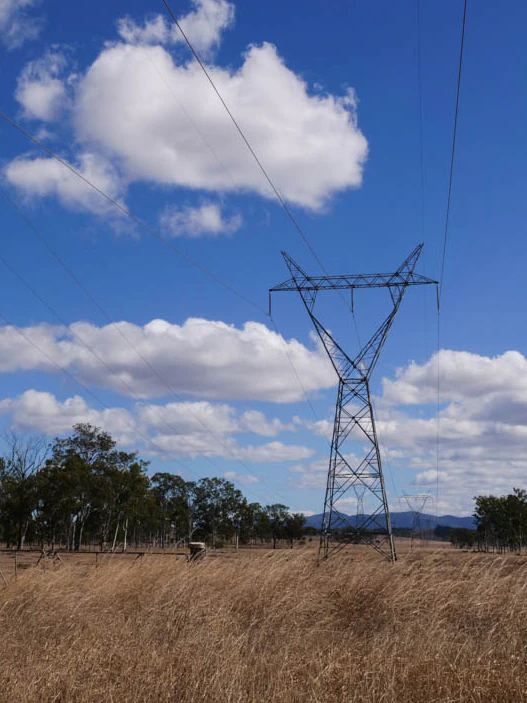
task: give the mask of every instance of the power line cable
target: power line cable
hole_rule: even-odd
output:
[[[421,223],[422,241],[425,241],[425,200],[424,196],[425,186],[424,150],[423,107],[422,72],[421,39],[420,0],[416,0],[417,43],[417,79],[419,110],[419,134],[420,156],[420,182],[421,198],[420,209]]]
[[[197,262],[174,245],[143,220],[135,215],[120,203],[94,184],[74,167],[55,153],[34,136],[26,130],[16,121],[1,110],[0,116],[17,129],[40,148],[56,160],[123,213],[148,231],[205,275],[245,301],[265,316],[269,317],[268,313],[259,305],[203,267]],[[322,263],[307,240],[292,213],[276,188],[274,187],[278,198],[288,214],[293,220],[310,250],[326,275],[328,274]],[[211,147],[188,114],[186,113],[200,135],[211,150],[215,154]],[[360,339],[354,311],[352,312],[356,333],[360,344]],[[247,141],[249,147],[268,179],[269,177]],[[219,92],[220,99],[230,113]],[[200,60],[200,64],[208,75],[204,66]],[[351,307],[345,301],[346,307]],[[236,122],[237,128],[241,131]]]
[[[48,361],[71,381],[75,383],[89,395],[99,404],[109,411],[114,409],[106,403],[96,394],[73,374],[55,360],[38,344],[15,325],[0,311],[0,318],[6,327],[12,330],[21,337],[41,354],[48,359]],[[163,449],[157,445],[154,440],[141,432],[137,427],[126,421],[124,423],[135,435],[139,435],[142,439],[153,447],[158,453],[163,453]],[[177,458],[173,460],[184,469],[197,477],[197,474]]]
[[[422,58],[421,35],[421,15],[420,0],[416,0],[416,50],[417,82],[419,122],[419,153],[420,157],[419,161],[420,183],[420,219],[421,241],[426,241],[426,217],[425,194],[425,166],[424,143],[423,89],[422,86]],[[429,353],[428,334],[428,319],[427,290],[423,287],[422,295],[423,297],[423,309],[425,336],[425,356],[428,360]],[[423,262],[424,271],[424,275],[427,275],[426,256]]]
[[[201,58],[183,29],[178,19],[167,0],[161,0],[182,36],[184,40],[231,120],[241,138],[264,176],[267,182],[290,221],[297,232],[325,275],[329,275],[323,263],[316,252],[289,206],[263,164],[220,92]],[[354,311],[352,311],[353,320],[358,340],[360,346],[360,339]],[[341,291],[338,292],[347,308],[351,310],[351,306],[346,301]]]
[[[438,514],[440,475],[440,360],[440,305],[443,289],[444,273],[449,229],[453,176],[455,160],[461,82],[463,65],[466,23],[468,1],[464,0],[461,34],[458,69],[453,131],[446,210],[443,247],[441,262],[441,270],[438,297],[437,338],[437,423],[436,433],[437,435],[436,444],[436,521]]]
[[[0,192],[13,207],[24,221],[74,280],[102,314],[107,318],[112,328],[118,332],[144,363],[197,421],[241,466],[256,478],[273,494],[273,490],[242,460],[238,457],[232,448],[227,445],[219,435],[210,429],[202,419],[194,411],[190,403],[184,400],[180,394],[172,388],[137,348],[75,275],[70,268],[58,255],[48,242],[25,216],[18,206],[0,186]],[[137,402],[144,405],[144,401],[122,377],[108,365],[92,347],[77,333],[72,330],[67,322],[36,290],[14,267],[1,253],[0,260],[3,264],[59,321],[63,325],[68,328],[72,336],[114,377]],[[201,451],[187,438],[179,434],[178,430],[163,417],[160,408],[156,405],[151,405],[158,413],[162,421],[170,431],[177,435],[193,450],[211,464],[216,471],[221,471],[211,458]]]
[[[219,165],[228,177],[233,185],[236,185],[231,173],[222,161],[195,121],[182,104],[161,71],[145,48],[144,52],[148,60],[154,68],[165,86],[172,94],[178,106],[182,111],[190,123],[196,130],[198,134]],[[280,340],[285,355],[288,361],[291,366],[297,381],[316,421],[320,422],[319,418],[303,384],[289,352],[288,351],[283,338],[271,313],[269,311],[268,316],[272,325]],[[360,338],[356,319],[354,311],[352,311],[353,319],[358,340],[360,346]],[[330,445],[332,441],[324,434]]]
[[[421,13],[420,0],[416,0],[417,67],[417,83],[419,114],[419,143],[420,161],[419,165],[420,177],[420,222],[423,242],[426,238],[425,182],[424,130],[423,101],[422,74],[421,18]],[[439,493],[439,418],[438,414],[439,410],[439,403],[437,403],[436,426],[436,483],[435,516],[437,525],[437,509]],[[425,331],[425,357],[428,361],[429,352],[428,337],[428,318],[427,291],[423,288],[423,307]],[[426,273],[426,260],[425,262],[425,275]]]
[[[437,319],[437,359],[436,363],[437,369],[437,383],[436,414],[436,523],[437,525],[440,482],[440,314],[438,308]]]
[[[55,316],[58,321],[68,329],[73,338],[77,340],[83,348],[91,354],[98,362],[102,366],[113,376],[118,380],[125,389],[139,404],[152,410],[157,414],[163,424],[173,433],[177,436],[195,453],[202,456],[216,471],[221,473],[221,469],[217,466],[210,456],[199,450],[197,446],[184,435],[180,434],[176,427],[171,424],[164,418],[160,407],[156,405],[149,405],[148,407],[141,397],[137,395],[128,383],[120,377],[118,373],[111,368],[90,345],[86,343],[84,339],[70,328],[67,322],[35,289],[14,267],[1,253],[0,255],[0,261],[32,294],[42,304]],[[197,419],[200,419],[193,413]]]
[[[110,203],[135,222],[146,229],[154,236],[171,248],[189,263],[200,270],[204,274],[248,303],[266,316],[269,316],[265,310],[228,284],[221,280],[163,237],[143,220],[135,215],[115,199],[110,196],[84,176],[74,167],[55,153],[13,119],[0,110],[0,116],[17,129],[34,143],[68,169]],[[223,105],[267,180],[272,190],[324,273],[328,275],[322,263],[287,204],[260,161],[212,80],[201,60],[184,33],[175,16],[167,5],[168,9],[194,55],[210,82]],[[225,168],[212,148],[194,121],[178,101],[178,103],[220,165]],[[318,418],[303,386],[290,355],[286,354],[293,368],[298,381],[317,421]],[[360,345],[360,339],[355,314],[352,309],[353,319],[356,333]],[[145,50],[148,59],[156,69],[161,79],[166,83],[161,73]],[[255,474],[245,465],[246,469],[251,473]],[[90,293],[90,298],[95,302]],[[81,286],[86,293],[85,287]],[[273,321],[273,326],[277,329]],[[78,279],[73,277],[79,283]]]
[[[136,216],[84,176],[70,164],[56,154],[4,112],[0,111],[0,116],[60,163],[122,212],[143,227],[159,240],[164,243],[210,278],[251,305],[267,318],[271,318],[269,313],[260,306],[210,272],[172,244],[140,218]],[[65,267],[73,278],[101,311],[103,310],[100,305],[72,273],[69,267]],[[47,245],[49,250],[53,252],[59,262],[64,265],[62,259],[56,255],[53,249]],[[313,405],[306,394],[306,399],[314,413]],[[287,355],[290,363],[295,367],[291,357]],[[299,380],[298,373],[295,368],[295,376]],[[125,334],[118,328],[121,334]],[[273,326],[277,329],[274,321]],[[316,413],[314,417],[318,420]],[[43,241],[42,236],[38,237]],[[305,390],[301,383],[305,395]],[[27,218],[23,218],[28,222]]]
[[[143,227],[159,240],[168,246],[207,276],[242,299],[268,318],[270,314],[260,306],[210,272],[172,244],[140,218],[136,216],[84,176],[70,164],[59,156],[5,113],[0,110],[0,116],[60,163],[67,168],[90,187],[100,194],[105,199],[138,224]],[[69,273],[102,312],[102,309],[85,287],[66,265],[65,267]],[[301,385],[304,393],[314,415],[318,422],[318,417],[306,393],[305,388]],[[286,354],[295,371],[295,376],[299,381],[299,375],[289,354]],[[58,261],[64,266],[63,260],[54,253]],[[273,325],[280,336],[275,323]],[[48,249],[52,250],[48,245]]]
[[[234,187],[236,187],[234,179],[229,170],[221,160],[216,152],[199,127],[196,122],[184,107],[161,71],[147,51],[144,49],[145,55],[158,74],[160,79],[173,96],[178,106],[186,117],[189,122],[196,130],[198,134],[217,162],[229,179]],[[297,381],[312,412],[317,422],[320,422],[317,414],[304,386],[301,381],[299,375],[292,359],[285,345],[283,338],[278,329],[277,324],[269,311],[268,315],[274,329],[281,341],[284,352],[292,368]],[[360,338],[355,315],[352,311],[357,336],[360,346]],[[326,437],[328,440],[331,446],[331,440]]]
[[[221,94],[218,89],[210,74],[182,27],[175,14],[172,10],[167,0],[162,1],[191,52],[227,113],[244,143],[248,149],[267,181],[274,194],[280,203],[293,225],[316,260],[321,268],[325,270],[323,265],[316,252],[307,238],[303,230],[262,163]]]
[[[153,236],[210,279],[241,299],[267,317],[268,313],[259,305],[231,285],[220,278],[173,244],[147,223],[105,192],[86,177],[66,160],[59,156],[26,130],[17,122],[1,110],[0,117],[9,123],[49,155],[69,170],[108,202],[137,224],[149,232]]]
[[[172,95],[176,103],[189,122],[194,128],[220,167],[224,172],[231,182],[234,188],[238,188],[232,175],[224,163],[222,162],[217,153],[196,122],[189,113],[179,99],[172,87],[169,83],[161,70],[144,47],[142,47],[146,57],[157,73],[160,79]]]
[[[93,189],[106,200],[135,222],[144,228],[205,275],[242,299],[267,317],[270,316],[264,309],[202,266],[167,240],[158,232],[93,183],[64,159],[59,156],[5,113],[0,110],[0,116],[17,129],[34,143],[69,170],[86,184]],[[265,176],[278,199],[281,204],[319,265],[326,275],[329,275],[315,251],[307,239],[296,219],[287,204],[270,178],[224,101],[194,49],[190,47],[214,88],[217,94]],[[352,312],[356,333],[360,345],[360,339],[354,311]],[[313,406],[303,389],[312,411]],[[198,128],[200,135],[208,145],[204,137]],[[292,360],[288,354],[289,361],[295,367]],[[295,376],[300,380],[296,369]],[[190,46],[188,39],[185,34],[185,39]],[[344,301],[347,307],[351,309],[349,305]],[[196,128],[198,126],[191,120]],[[317,420],[318,416],[314,413]]]
[[[464,0],[464,4],[462,24],[457,84],[453,133],[449,177],[444,236],[439,289],[439,293],[440,299],[442,293],[447,244],[449,229],[450,212],[455,155],[459,107],[460,93],[464,53],[465,33],[467,10],[467,0]]]

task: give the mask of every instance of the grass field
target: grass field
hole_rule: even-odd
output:
[[[191,564],[174,557],[147,557],[141,561],[121,559],[93,568],[93,564],[70,561],[53,570],[25,568],[0,591],[0,701],[167,701],[254,702],[281,701],[285,703],[370,701],[391,703],[419,701],[527,701],[527,559],[523,557],[474,554],[442,549],[406,551],[394,566],[380,560],[373,551],[359,549],[316,567],[314,549],[306,548],[295,550],[242,552]]]

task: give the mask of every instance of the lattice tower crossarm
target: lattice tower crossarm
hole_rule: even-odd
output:
[[[368,543],[389,560],[395,561],[396,557],[370,390],[370,377],[408,286],[436,284],[438,282],[413,272],[423,246],[419,244],[394,273],[382,273],[335,276],[308,276],[286,252],[282,252],[291,276],[287,281],[269,290],[270,313],[272,293],[292,291],[299,293],[312,322],[338,376],[338,390],[328,471],[320,546],[320,554],[325,558],[350,543]],[[355,357],[351,358],[334,339],[313,312],[317,296],[320,291],[350,289],[352,302],[354,288],[388,288],[392,302],[391,312]],[[368,494],[372,507],[367,515],[357,513],[355,520],[344,512],[345,498],[353,492],[357,495],[357,489]],[[352,441],[358,440],[364,445],[364,454],[360,459],[348,450]]]

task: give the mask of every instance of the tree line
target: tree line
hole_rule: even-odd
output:
[[[475,498],[475,509],[474,516],[476,523],[475,539],[479,550],[484,551],[496,551],[500,552],[511,551],[520,552],[527,544],[527,491],[514,487],[513,493],[499,497],[482,495]]]
[[[449,540],[454,547],[474,549],[479,551],[504,553],[508,551],[520,553],[527,545],[527,491],[514,487],[512,493],[498,497],[491,495],[482,495],[474,497],[475,507],[473,515],[475,522],[475,529],[463,528],[451,528],[441,525],[435,527],[435,536],[440,539]]]
[[[243,544],[269,543],[274,547],[283,542],[291,546],[306,533],[305,517],[278,503],[264,506],[247,500],[234,484],[222,478],[204,478],[197,481],[187,481],[175,474],[163,472],[147,475],[148,464],[135,453],[117,450],[115,441],[108,432],[88,424],[76,424],[68,437],[55,439],[49,447],[43,439],[22,438],[12,433],[7,435],[8,452],[0,460],[0,541],[19,550],[28,544],[37,544],[42,548],[63,548],[74,551],[93,545],[105,551],[145,546],[163,548],[181,545],[193,540],[205,541],[214,547],[233,541]]]

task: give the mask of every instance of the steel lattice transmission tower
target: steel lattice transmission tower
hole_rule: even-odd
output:
[[[325,558],[350,543],[368,543],[388,559],[394,561],[396,557],[370,390],[370,377],[408,286],[434,284],[438,282],[413,272],[423,246],[419,244],[394,273],[382,273],[338,276],[308,276],[286,252],[282,253],[291,275],[289,279],[270,290],[270,300],[272,292],[295,291],[299,293],[319,337],[339,378],[334,425],[329,463],[320,546],[320,554]],[[390,313],[370,339],[352,360],[313,313],[318,292],[350,289],[353,313],[353,291],[357,288],[388,288],[393,306]],[[351,494],[368,497],[368,515],[365,507],[352,518],[344,510]],[[358,439],[365,446],[364,455],[359,458],[353,454],[353,445]]]
[[[411,546],[412,548],[415,534],[417,535],[422,543],[424,539],[423,528],[421,522],[421,517],[428,502],[432,501],[433,497],[429,494],[404,494],[402,498],[400,498],[400,503],[402,506],[404,501],[412,515],[412,523]]]

